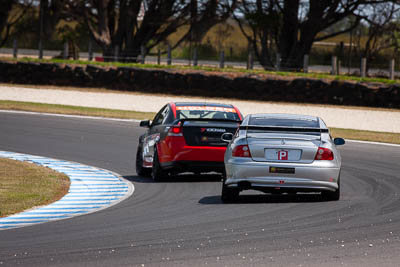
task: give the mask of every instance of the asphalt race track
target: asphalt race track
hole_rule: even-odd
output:
[[[6,113],[0,113],[0,150],[25,153],[79,162],[117,172],[135,184],[135,193],[128,199],[107,209],[84,216],[21,228],[0,231],[0,266],[211,266],[332,266],[336,265],[353,266],[400,266],[400,147],[354,143],[350,142],[340,148],[343,157],[342,182],[342,199],[337,202],[323,202],[316,195],[294,196],[267,196],[256,193],[241,197],[240,203],[222,204],[219,198],[221,186],[218,177],[209,175],[202,177],[186,176],[174,178],[164,183],[154,183],[148,178],[135,176],[134,161],[138,136],[143,132],[136,122],[126,122]]]

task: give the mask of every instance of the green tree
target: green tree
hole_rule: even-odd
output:
[[[368,15],[366,11],[371,7],[393,1],[377,0],[268,0],[242,0],[239,9],[244,16],[242,18],[237,16],[237,21],[241,24],[242,31],[249,41],[258,59],[263,66],[267,68],[275,63],[273,55],[278,52],[281,57],[281,67],[288,69],[301,69],[304,55],[309,53],[314,42],[324,40],[350,31],[356,27],[362,18]],[[345,28],[340,28],[332,32],[325,33],[326,30],[351,15],[357,16],[357,20]],[[248,31],[244,24],[250,25]]]
[[[367,59],[367,71],[370,65],[369,63],[379,56],[382,51],[391,48],[396,49],[397,42],[396,37],[400,30],[399,24],[394,19],[396,14],[400,11],[400,7],[393,3],[386,3],[372,7],[368,15],[361,18],[363,23],[364,27],[360,27],[360,30],[356,31],[356,49],[359,55]]]
[[[11,33],[13,27],[25,14],[28,9],[31,5],[31,1],[23,1],[23,2],[15,0],[2,0],[0,11],[0,47],[4,46],[8,39]]]
[[[73,20],[74,15],[68,12],[69,1],[61,0],[40,0],[40,6],[39,4],[40,12],[39,12],[42,17],[42,30],[43,38],[48,40],[54,38],[54,33],[56,33],[57,27],[61,20],[69,21]]]
[[[190,38],[201,39],[208,30],[214,25],[215,21],[221,21],[230,15],[237,0],[210,0],[206,1],[194,0],[140,0],[136,1],[122,0],[95,0],[75,1],[71,0],[69,3],[69,9],[75,16],[85,22],[93,39],[102,47],[104,58],[112,58],[116,50],[118,51],[118,56],[127,60],[137,60],[141,52],[141,47],[144,47],[146,52],[166,40],[168,36],[175,32],[184,25],[190,25],[187,29],[185,34],[173,46],[178,46],[181,42],[191,40]]]

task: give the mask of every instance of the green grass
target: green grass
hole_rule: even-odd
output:
[[[65,105],[47,104],[28,102],[11,101],[5,100],[0,100],[0,109],[6,110],[29,111],[47,113],[61,114],[78,115],[88,116],[103,117],[115,118],[130,119],[146,119],[154,117],[155,113],[151,112],[141,112],[121,110],[106,109],[98,108],[82,107]]]
[[[357,76],[339,75],[333,75],[321,73],[310,73],[290,72],[271,72],[271,74],[275,74],[281,76],[288,76],[303,77],[319,79],[339,80],[344,81],[353,81],[362,83],[363,82],[374,82],[388,84],[395,84],[400,83],[400,80],[392,80],[384,78],[367,77],[363,78]]]
[[[248,70],[240,68],[227,67],[223,69],[215,67],[203,66],[199,66],[169,65],[147,64],[112,62],[98,62],[94,61],[90,62],[82,60],[45,59],[27,58],[20,58],[16,59],[12,58],[0,58],[0,60],[30,62],[37,62],[68,64],[87,65],[89,64],[104,67],[126,67],[160,69],[192,70],[215,72],[221,72],[262,75],[269,75],[285,77],[298,77],[320,79],[347,81],[351,81],[363,83],[363,82],[368,83],[368,82],[388,84],[400,84],[400,80],[392,80],[384,78],[367,77],[363,78],[357,76],[339,75],[332,75],[325,73],[314,73],[292,72],[277,71],[255,70]]]
[[[137,120],[151,119],[155,116],[155,112],[142,112],[119,110],[105,109],[73,106],[49,104],[44,104],[27,102],[9,101],[0,100],[0,109],[7,110],[11,110],[28,111],[50,113],[63,114],[105,117],[129,119],[139,119]],[[334,137],[341,137],[347,139],[370,141],[400,144],[400,133],[395,133],[379,132],[358,130],[335,128],[331,128],[331,132]]]
[[[0,158],[0,217],[3,217],[23,211],[27,209],[51,203],[59,199],[67,193],[70,183],[69,178],[65,175],[57,172],[48,168],[38,166],[32,163],[22,162],[14,160]]]
[[[333,137],[341,137],[347,139],[359,140],[366,141],[370,141],[387,143],[400,144],[400,134],[398,133],[389,133],[383,132],[369,131],[357,130],[349,129],[335,128],[331,128],[331,133]]]

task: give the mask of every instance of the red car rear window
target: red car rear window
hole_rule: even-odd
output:
[[[176,109],[177,114],[176,115],[178,119],[197,119],[195,118],[203,119],[201,118],[208,119],[219,119],[236,120],[240,120],[239,116],[234,108],[227,107],[205,106],[177,106]]]

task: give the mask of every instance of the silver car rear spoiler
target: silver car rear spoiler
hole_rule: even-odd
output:
[[[316,133],[329,133],[329,129],[325,128],[315,128],[295,127],[290,127],[270,126],[261,126],[253,125],[249,125],[247,126],[240,126],[239,129],[242,130],[263,130],[273,132],[306,132],[311,133],[309,132]]]

